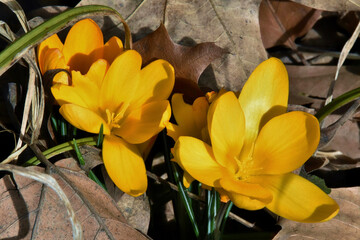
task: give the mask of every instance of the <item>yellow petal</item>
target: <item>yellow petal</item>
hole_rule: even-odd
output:
[[[68,72],[66,71],[60,71],[62,72],[58,72],[54,77],[52,81],[53,81],[53,84],[60,83],[60,84],[69,85],[71,84],[71,77],[70,77]]]
[[[64,118],[75,127],[88,132],[98,134],[100,129],[102,123],[103,125],[103,133],[106,134],[110,134],[110,130],[107,124],[101,116],[100,116],[96,113],[86,108],[72,104],[63,104],[59,110],[59,111]]]
[[[290,173],[284,175],[264,176],[262,178],[262,185],[270,190],[273,195],[273,201],[266,206],[269,210],[285,218],[295,221],[308,223],[315,222],[321,222],[329,220],[338,214],[339,208],[338,204],[331,198],[315,185],[300,176]]]
[[[191,183],[195,180],[190,174],[185,171],[184,170],[183,177],[183,183],[186,188],[189,188]]]
[[[63,45],[57,34],[54,34],[39,44],[37,52],[40,69],[43,75],[46,72],[43,65],[46,64],[47,59],[44,57],[47,51],[51,49],[58,49],[61,51],[63,47]]]
[[[106,73],[109,67],[109,65],[107,61],[103,59],[99,59],[92,64],[89,70],[86,75],[87,78],[88,76],[89,81],[93,82],[94,83],[98,86],[98,91],[99,91]]]
[[[115,59],[108,70],[100,90],[100,96],[99,96],[103,110],[109,109],[111,113],[112,112],[117,112],[118,108],[125,102],[127,103],[131,102],[133,98],[135,98],[139,96],[136,90],[139,83],[139,74],[142,62],[140,54],[133,50],[128,50],[123,53]]]
[[[199,129],[201,129],[207,126],[207,113],[209,108],[209,104],[206,98],[207,97],[199,97],[194,101],[193,106],[193,113],[196,126]]]
[[[118,137],[111,135],[107,135],[104,139],[102,152],[104,164],[107,172],[110,177],[117,187],[126,193],[133,196],[137,196],[142,195],[146,191],[147,187],[147,179],[145,165],[140,153],[136,147],[136,146],[130,144]]]
[[[211,147],[207,144],[198,139],[191,137],[181,136],[176,143],[174,147],[174,153],[175,161],[187,172],[194,178],[199,181],[206,185],[213,187],[216,185],[220,178],[222,178],[226,170],[220,165],[215,161],[213,153]]]
[[[234,204],[236,206],[239,208],[249,210],[258,210],[264,208],[266,205],[266,203],[265,203],[260,200],[246,196],[242,195],[238,193],[233,192],[229,192],[222,189],[216,189],[220,194],[222,196],[222,200],[227,200],[227,198],[231,198],[230,199]]]
[[[234,157],[240,153],[243,143],[243,139],[245,124],[244,115],[239,103],[233,92],[227,92],[219,97],[210,105],[207,117],[208,123],[208,128],[212,146],[217,163],[218,161],[223,166],[229,169],[230,171],[235,173],[237,170],[237,165]]]
[[[251,153],[254,142],[260,129],[267,121],[276,116],[285,113],[287,105],[289,89],[288,77],[286,69],[283,63],[278,59],[274,58],[270,58],[259,65],[251,75],[245,84],[239,96],[239,101],[244,112],[246,121],[245,140],[242,152],[242,156],[247,156]]]
[[[171,114],[170,103],[166,100],[161,101],[153,102],[144,105],[141,107],[129,113],[121,124],[120,128],[113,128],[113,132],[117,135],[122,137],[128,142],[133,144],[137,144],[145,142],[153,136],[159,133],[165,126],[165,122],[169,121]]]
[[[40,60],[39,58],[39,63],[41,70],[42,73],[44,74],[46,71],[56,69],[67,69],[63,55],[60,50],[56,48],[53,48],[46,51],[43,58]]]
[[[103,56],[103,35],[101,30],[98,26],[93,20],[89,19],[85,19],[76,23],[70,30],[66,38],[63,49],[63,53],[65,58],[65,62],[70,66],[70,70],[75,70],[80,71],[83,75],[87,72],[92,63]]]
[[[135,108],[151,101],[157,101],[166,99],[169,97],[174,85],[175,79],[174,69],[167,61],[159,59],[149,64],[144,68],[140,72],[140,78],[141,84],[137,85],[137,89],[136,92],[137,96],[132,103],[133,107]]]
[[[109,40],[104,46],[104,59],[108,61],[109,64],[111,64],[116,57],[121,54],[123,50],[123,46],[122,42],[118,37],[114,36],[109,39]]]
[[[232,176],[226,176],[221,179],[220,180],[220,184],[222,188],[228,192],[231,192],[243,195],[249,197],[258,199],[265,203],[270,203],[272,199],[272,195],[269,190],[256,183],[249,183],[245,181],[238,180],[234,180]]]
[[[57,101],[59,105],[66,103],[70,103],[74,104],[96,111],[98,110],[99,101],[97,97],[99,89],[97,85],[92,81],[90,81],[88,77],[83,75],[79,72],[73,71],[72,74],[72,86],[61,84],[55,84],[51,89],[52,93],[54,97]]]
[[[173,113],[176,121],[179,127],[177,127],[173,126],[168,133],[170,136],[173,135],[182,136],[180,135],[187,136],[191,136],[200,139],[201,135],[201,129],[197,128],[196,126],[195,115],[194,117],[193,107],[189,104],[185,103],[183,99],[183,95],[177,93],[173,95],[171,100]],[[177,133],[171,133],[172,130],[179,132]],[[172,139],[174,139],[176,142],[177,138],[176,137]]]
[[[228,192],[227,195],[234,204],[236,206],[239,208],[245,209],[248,210],[258,210],[264,208],[266,205],[267,204],[257,199],[246,196],[236,193],[232,192]]]
[[[296,111],[283,114],[270,120],[261,130],[255,144],[253,159],[254,159],[254,169],[261,169],[261,174],[278,174],[287,173],[296,169],[303,165],[308,158],[314,153],[318,145],[320,138],[320,129],[318,120],[313,115],[303,112]]]

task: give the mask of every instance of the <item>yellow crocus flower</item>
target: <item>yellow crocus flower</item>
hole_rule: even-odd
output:
[[[111,179],[121,190],[133,196],[139,196],[147,190],[147,179],[145,166],[139,149],[137,145],[143,143],[161,131],[169,120],[171,115],[170,105],[167,99],[172,91],[175,79],[173,67],[166,60],[156,60],[141,69],[142,59],[139,53],[133,50],[120,51],[121,41],[113,37],[115,44],[111,41],[104,45],[97,41],[102,31],[93,31],[94,36],[90,34],[90,30],[85,35],[86,29],[96,29],[92,20],[84,20],[74,25],[70,31],[61,52],[58,48],[53,48],[50,43],[54,40],[45,40],[45,44],[40,45],[39,63],[57,62],[51,58],[53,52],[62,57],[54,59],[65,59],[65,68],[71,70],[71,82],[56,81],[51,88],[51,92],[60,106],[60,113],[67,121],[77,128],[88,132],[97,134],[103,124],[104,139],[102,153],[105,167]],[[62,62],[60,65],[44,64],[42,70],[44,71],[64,66]],[[45,45],[50,46],[43,56],[41,57]],[[68,41],[72,42],[66,51]],[[95,41],[98,45],[88,42]],[[114,53],[121,53],[115,57]],[[85,47],[81,46],[82,40]]]
[[[60,69],[64,69],[70,72],[73,70],[79,71],[83,74],[86,74],[92,64],[99,59],[105,59],[110,64],[123,50],[123,45],[120,39],[115,36],[110,38],[108,42],[104,45],[103,35],[101,30],[97,24],[91,19],[85,19],[74,24],[68,33],[63,45],[57,34],[52,35],[40,44],[37,51],[39,66],[43,75],[47,70]],[[53,81],[69,84],[69,76],[64,72],[57,74]]]
[[[214,188],[225,198],[230,198],[237,207],[250,210],[266,208],[282,217],[301,222],[317,222],[326,221],[334,217],[340,211],[337,203],[316,186],[303,178],[291,172],[300,167],[316,150],[320,137],[320,130],[318,120],[313,116],[304,112],[286,112],[289,91],[287,71],[280,60],[272,58],[258,65],[244,86],[238,99],[232,91],[220,94],[210,106],[207,115],[207,124],[211,145],[197,138],[186,136],[180,136],[174,147],[174,159],[192,177],[206,185]]]

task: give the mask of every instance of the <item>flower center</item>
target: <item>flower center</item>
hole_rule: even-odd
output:
[[[105,111],[106,113],[107,123],[110,128],[110,129],[115,128],[120,128],[122,120],[124,119],[124,115],[126,110],[129,105],[129,104],[122,103],[117,110],[118,111],[112,112],[111,110],[107,109]]]

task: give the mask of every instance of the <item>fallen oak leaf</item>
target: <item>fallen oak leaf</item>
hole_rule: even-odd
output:
[[[320,17],[322,11],[311,8],[297,3],[272,0],[265,0],[260,4],[259,15],[260,29],[263,43],[265,48],[270,48],[275,46],[284,45],[291,48],[296,47],[294,41],[296,38],[305,35],[310,30]]]
[[[14,183],[9,176],[3,177],[0,181],[1,210],[0,221],[1,230],[0,235],[1,239],[13,237],[51,239],[71,239],[72,235],[68,217],[63,204],[56,196],[55,192],[46,187],[39,182],[16,175]],[[69,199],[72,207],[75,210],[77,219],[81,222],[83,230],[84,239],[137,239],[142,240],[148,238],[128,225],[122,214],[110,196],[98,185],[90,179],[79,169],[74,171],[69,169],[58,167],[58,171],[67,178],[67,183],[59,174],[52,172],[50,174],[59,184]],[[44,172],[44,169],[39,167],[30,167],[28,168],[40,172]],[[62,165],[69,166],[69,162],[67,161]],[[79,192],[87,201],[80,197]]]
[[[196,98],[204,95],[197,83],[201,74],[210,63],[214,60],[221,57],[226,51],[212,43],[200,43],[193,47],[182,46],[172,41],[164,25],[160,24],[159,28],[145,37],[134,43],[133,48],[139,52],[143,59],[143,64],[145,65],[157,59],[165,59],[174,67],[176,80],[174,88],[174,92],[183,93],[188,101],[192,102]]]

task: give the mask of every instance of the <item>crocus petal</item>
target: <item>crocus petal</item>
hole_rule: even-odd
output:
[[[79,72],[73,71],[72,74],[72,86],[61,84],[56,84],[52,86],[51,90],[54,97],[57,101],[59,105],[66,103],[70,103],[84,107],[92,110],[97,111],[98,107],[98,102],[99,100],[95,97],[98,93],[98,87],[96,82],[90,81],[88,77],[83,75]]]
[[[113,128],[113,133],[124,138],[128,142],[134,144],[138,144],[144,142],[161,131],[165,126],[165,122],[169,121],[171,114],[171,110],[169,102],[166,100],[162,100],[146,104],[135,110],[129,113],[121,124],[120,128]]]
[[[46,64],[47,58],[45,58],[45,55],[48,50],[53,49],[58,49],[61,51],[63,47],[63,45],[57,34],[54,34],[39,44],[37,54],[41,72],[42,72],[43,75],[46,71],[43,65]]]
[[[118,109],[124,102],[129,103],[135,97],[139,97],[138,93],[135,92],[139,83],[139,74],[141,66],[142,61],[141,57],[139,53],[133,50],[128,50],[123,53],[115,59],[108,70],[100,90],[100,104],[103,108],[103,110],[109,109],[110,111],[115,113]]]
[[[175,127],[169,128],[170,131],[168,132],[169,136],[173,135],[182,136],[180,135],[187,136],[191,136],[200,139],[201,133],[199,128],[196,128],[195,117],[193,113],[193,108],[191,105],[184,102],[183,95],[177,93],[173,95],[171,100],[173,113],[176,121],[179,127]],[[171,134],[172,130],[175,131],[180,131],[180,133],[176,134]],[[178,140],[175,136],[174,141]]]
[[[56,69],[67,69],[63,55],[60,50],[56,48],[52,48],[52,49],[47,50],[40,62],[40,58],[39,60],[39,64],[41,69],[42,74],[49,70]]]
[[[102,153],[104,164],[107,172],[110,177],[117,187],[126,193],[134,196],[138,196],[142,194],[146,191],[147,187],[147,179],[145,165],[140,153],[135,145],[130,144],[118,137],[112,135],[108,135],[104,137]]]
[[[191,183],[195,180],[189,173],[185,172],[183,174],[183,183],[186,188],[189,188]]]
[[[210,105],[207,117],[209,134],[211,139],[212,146],[216,160],[223,166],[229,168],[231,172],[237,172],[237,165],[234,157],[240,153],[243,143],[243,139],[245,124],[244,115],[239,103],[233,92],[227,92],[219,97]]]
[[[334,217],[339,212],[339,207],[337,203],[320,189],[312,183],[301,177],[291,173],[283,175],[278,175],[270,176],[272,175],[262,176],[262,185],[270,190],[273,195],[273,201],[266,206],[271,211],[285,218],[296,221],[306,223],[327,221]]]
[[[258,199],[253,198],[246,196],[233,192],[226,192],[226,194],[234,204],[236,206],[239,208],[249,210],[257,210],[261,209],[265,207],[267,203],[262,201]]]
[[[226,171],[224,168],[215,161],[213,153],[211,147],[207,144],[198,139],[192,137],[184,136],[180,136],[174,147],[174,153],[175,159],[180,166],[194,178],[204,184],[209,186],[214,187],[220,178],[222,178]]]
[[[275,58],[271,58],[258,65],[245,84],[239,96],[239,101],[244,112],[246,121],[245,140],[242,152],[242,156],[247,156],[251,153],[254,142],[262,126],[270,119],[286,112],[289,91],[287,71],[283,63],[279,60]]]
[[[102,123],[103,125],[103,133],[106,134],[110,134],[110,130],[108,125],[101,116],[100,116],[96,113],[86,108],[77,105],[71,104],[63,104],[59,110],[59,111],[64,118],[71,124],[77,128],[92,133],[99,133],[100,128]]]
[[[234,179],[230,176],[226,176],[221,179],[220,180],[220,184],[222,188],[228,192],[231,192],[243,195],[248,197],[255,198],[259,200],[261,199],[261,201],[266,203],[270,203],[272,199],[272,195],[269,190],[256,183],[249,183],[245,181],[237,180]]]
[[[206,98],[207,97],[199,97],[194,101],[193,106],[193,113],[196,126],[199,129],[206,127],[207,123],[207,113],[209,108],[209,104]]]
[[[123,46],[122,42],[118,37],[114,36],[109,39],[109,40],[104,46],[104,59],[108,61],[109,64],[111,64],[116,57],[121,54],[123,50]]]
[[[296,111],[283,114],[270,120],[261,130],[255,144],[253,159],[254,159],[254,169],[258,169],[263,174],[278,174],[287,173],[300,167],[315,151],[318,145],[320,137],[320,129],[318,120],[313,115],[303,112]]]
[[[101,30],[98,26],[93,20],[89,19],[85,19],[76,23],[70,30],[66,38],[63,49],[63,53],[65,58],[65,62],[70,66],[70,70],[75,70],[80,71],[83,75],[87,72],[92,63],[103,56],[103,35]]]
[[[103,59],[99,59],[92,64],[89,70],[86,75],[90,81],[98,86],[98,90],[101,86],[102,82],[109,67],[109,65],[107,61]]]
[[[175,75],[173,67],[165,60],[159,59],[147,65],[145,68],[141,69],[140,74],[141,84],[138,84],[136,92],[137,96],[132,103],[131,107],[135,108],[151,101],[158,101],[169,97],[174,85],[175,79]]]

